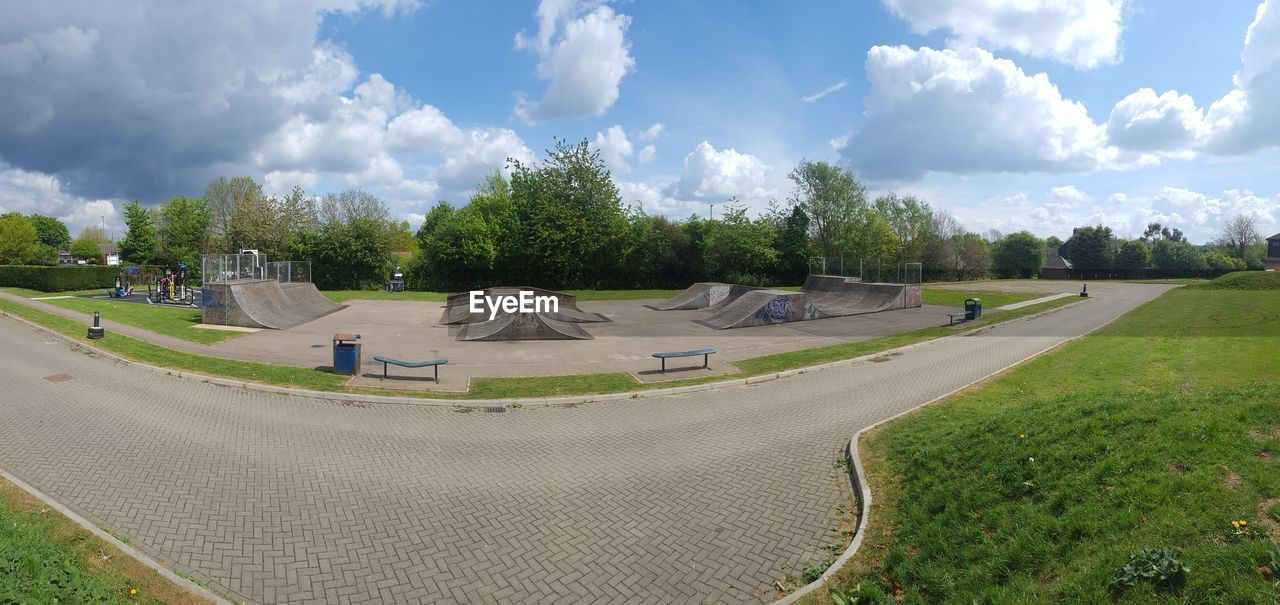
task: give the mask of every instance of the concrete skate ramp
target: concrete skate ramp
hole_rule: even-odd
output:
[[[647,305],[656,310],[670,310],[703,309],[721,307],[731,302],[746,292],[763,289],[757,287],[715,282],[698,282],[671,298],[653,305]]]
[[[777,290],[754,290],[745,293],[724,305],[705,319],[695,321],[700,324],[717,329],[724,329],[774,324],[815,319],[826,317],[810,304],[805,293]]]
[[[587,340],[593,338],[577,324],[559,321],[538,313],[512,313],[499,315],[492,320],[462,325],[456,340],[465,341],[507,341],[530,340]]]
[[[298,315],[313,317],[317,318],[345,308],[345,306],[334,302],[326,297],[311,283],[291,282],[293,283],[280,283],[280,287]]]
[[[526,286],[497,286],[479,290],[487,296],[504,295],[517,295],[519,291],[524,290],[532,291],[535,296],[553,296],[559,299],[561,306],[577,307],[576,296],[542,288]],[[460,306],[465,308],[469,305],[470,291],[449,295],[446,300],[446,307],[452,307]]]
[[[345,307],[330,302],[326,305],[314,300],[313,296],[321,296],[310,283],[298,286],[309,286],[314,295],[302,287],[293,287],[291,294],[294,299],[304,302],[300,305],[295,303],[277,281],[261,280],[237,280],[216,284],[206,284],[202,289],[202,319],[204,323],[258,328],[287,329],[306,323]]]
[[[758,290],[745,293],[716,310],[708,317],[696,322],[717,329],[745,327],[870,313],[921,306],[921,287],[917,285],[862,283],[853,278],[830,276],[810,276],[800,292],[773,290]]]

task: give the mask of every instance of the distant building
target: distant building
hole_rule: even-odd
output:
[[[1280,233],[1267,238],[1267,256],[1264,262],[1267,270],[1280,270]]]
[[[1048,246],[1045,250],[1043,265],[1040,274],[1040,279],[1069,279],[1073,266],[1071,262],[1061,256],[1059,247]]]

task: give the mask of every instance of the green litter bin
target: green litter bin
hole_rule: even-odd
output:
[[[982,314],[982,306],[980,298],[969,298],[965,300],[965,317],[966,321],[971,321],[980,318]]]

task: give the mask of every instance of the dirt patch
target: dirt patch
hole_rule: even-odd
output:
[[[1258,523],[1265,528],[1271,539],[1276,542],[1280,543],[1280,497],[1260,502],[1258,509]]]
[[[1188,470],[1187,466],[1181,463],[1170,463],[1166,468],[1167,472],[1180,474],[1184,474]]]
[[[1227,488],[1234,492],[1238,492],[1242,481],[1241,476],[1227,468],[1227,474],[1225,480],[1225,484]]]

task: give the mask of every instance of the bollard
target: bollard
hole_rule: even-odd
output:
[[[1080,297],[1089,297],[1089,295],[1087,291],[1087,284],[1082,284],[1082,290],[1080,293]]]
[[[95,309],[93,319],[93,325],[88,328],[88,338],[93,339],[101,339],[104,335],[104,329],[100,325],[100,313]]]

